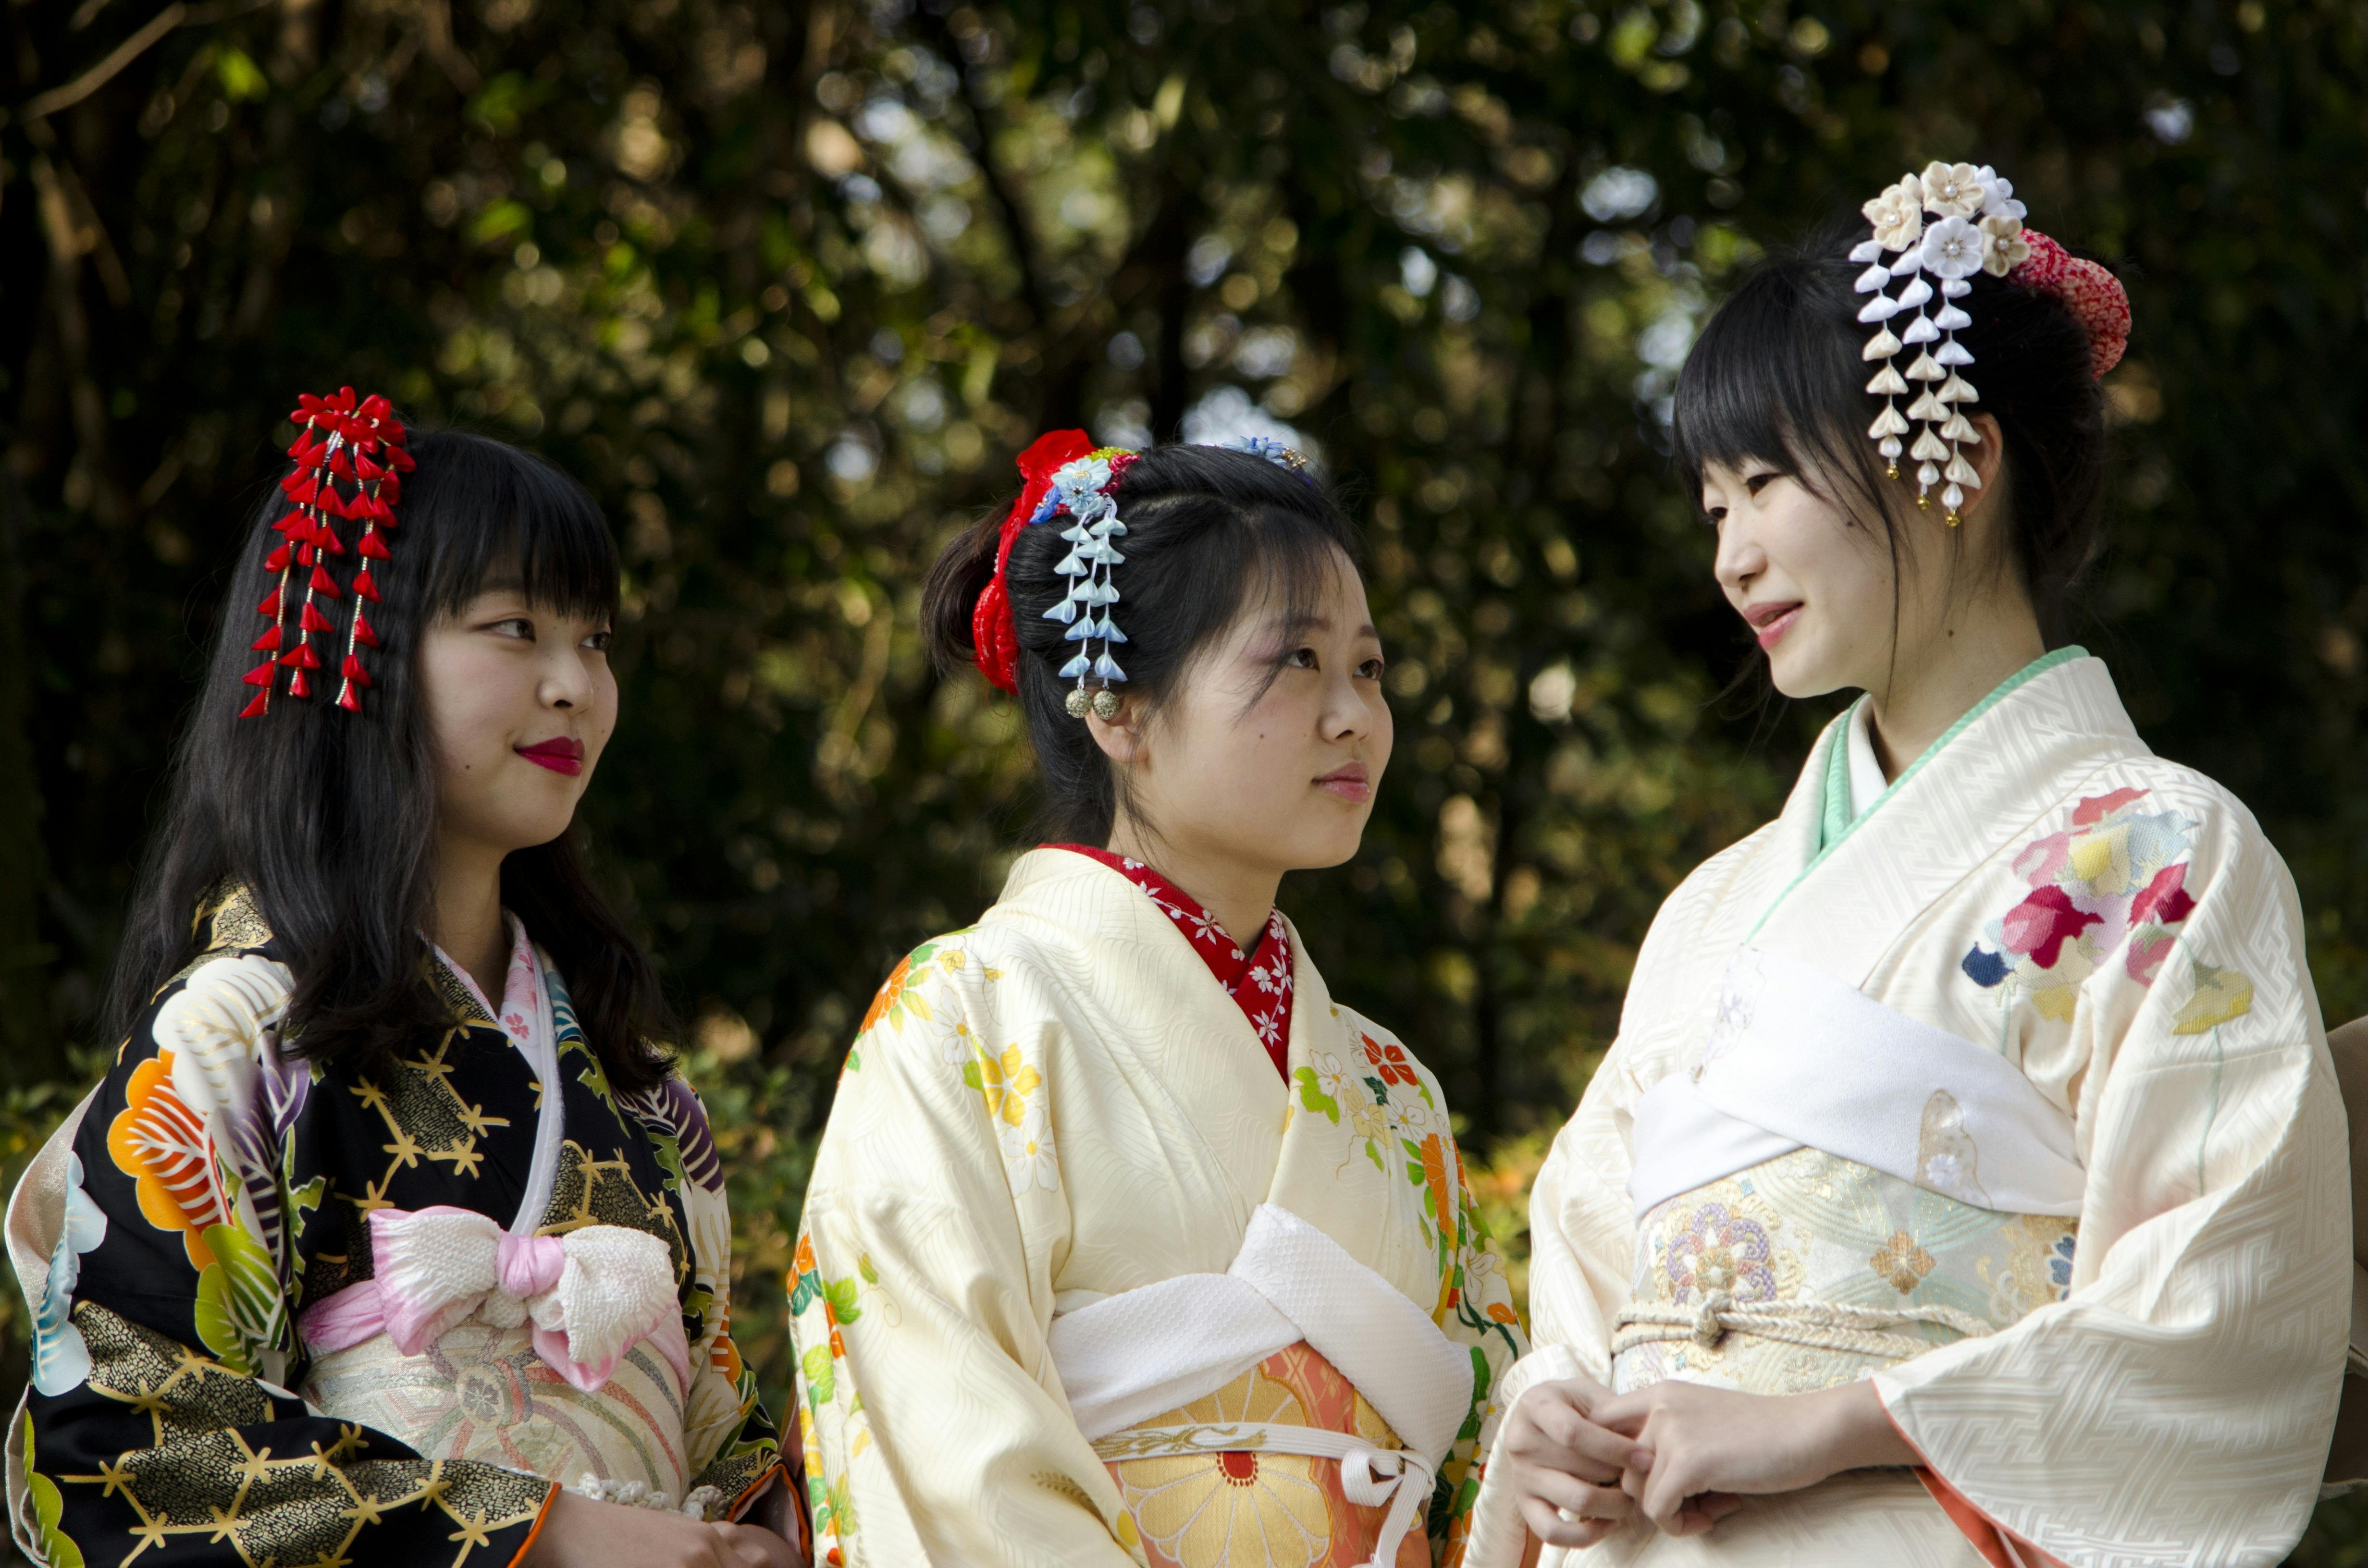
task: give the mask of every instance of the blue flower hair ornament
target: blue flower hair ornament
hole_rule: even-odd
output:
[[[1071,523],[1059,536],[1073,546],[1053,571],[1072,582],[1068,593],[1042,614],[1045,619],[1065,624],[1064,641],[1079,643],[1077,651],[1059,670],[1060,678],[1076,681],[1064,701],[1070,715],[1083,719],[1089,711],[1108,722],[1115,718],[1120,705],[1114,687],[1129,679],[1111,650],[1130,641],[1111,613],[1122,597],[1114,581],[1114,569],[1127,559],[1114,543],[1129,531],[1118,514],[1114,494],[1127,471],[1141,456],[1135,451],[1107,446],[1068,461],[1051,472],[1050,483],[1027,522],[1039,527],[1065,515]],[[1303,455],[1269,437],[1249,436],[1224,442],[1223,447],[1259,457],[1315,483]]]

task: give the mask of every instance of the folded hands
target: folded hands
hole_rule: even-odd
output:
[[[1620,1395],[1584,1377],[1536,1385],[1522,1395],[1506,1420],[1490,1464],[1507,1468],[1522,1518],[1535,1540],[1560,1548],[1591,1546],[1634,1518],[1680,1537],[1707,1531],[1738,1506],[1743,1495],[1798,1491],[1850,1468],[1917,1463],[1918,1458],[1889,1419],[1871,1382],[1860,1381],[1801,1395],[1760,1396],[1671,1380]]]

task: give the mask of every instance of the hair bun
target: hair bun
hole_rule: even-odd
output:
[[[2131,305],[2121,281],[2101,264],[2071,256],[2061,244],[2043,233],[2025,228],[2023,236],[2030,244],[2031,256],[2009,273],[2009,279],[2062,300],[2082,326],[2089,341],[2092,375],[2098,380],[2113,369],[2123,356],[2132,320]]]

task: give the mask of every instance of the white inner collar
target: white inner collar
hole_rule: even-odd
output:
[[[429,943],[436,956],[527,1060],[532,1073],[540,1102],[533,1156],[528,1184],[509,1229],[513,1234],[532,1234],[538,1228],[552,1198],[564,1135],[564,1100],[556,1059],[555,1022],[542,960],[515,913],[503,911],[512,941],[501,1006],[491,1006],[473,977],[439,947]]]
[[[1872,729],[1872,701],[1861,700],[1852,714],[1847,735],[1847,756],[1850,794],[1850,815],[1852,820],[1864,816],[1889,786],[1874,748]]]

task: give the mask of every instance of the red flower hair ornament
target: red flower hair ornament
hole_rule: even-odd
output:
[[[1071,582],[1068,591],[1042,615],[1064,626],[1062,642],[1079,644],[1075,653],[1058,671],[1059,677],[1077,682],[1064,700],[1069,715],[1083,719],[1089,711],[1108,721],[1120,711],[1116,687],[1129,679],[1113,649],[1131,641],[1113,618],[1112,608],[1122,600],[1113,572],[1126,558],[1116,544],[1129,530],[1117,513],[1116,492],[1140,453],[1114,447],[1096,448],[1082,430],[1062,430],[1042,435],[1018,458],[1024,486],[1000,528],[995,571],[973,609],[973,645],[975,660],[993,686],[1017,695],[1017,628],[1008,586],[1008,565],[1012,547],[1023,529],[1067,517],[1070,526],[1059,536],[1073,547],[1053,572]],[[1267,437],[1245,436],[1219,444],[1276,464],[1314,484],[1304,456]]]
[[[326,667],[312,639],[322,633],[336,658],[339,626],[333,613],[347,607],[336,707],[359,712],[361,690],[373,685],[359,650],[380,645],[362,604],[380,601],[371,563],[391,559],[386,532],[395,527],[402,475],[416,466],[405,449],[405,431],[382,396],[361,398],[348,385],[329,398],[304,394],[288,418],[301,428],[288,453],[296,467],[280,483],[291,509],[272,527],[282,538],[263,563],[279,580],[256,610],[270,623],[251,647],[267,657],[242,679],[259,690],[242,710],[241,718],[265,715],[285,669],[287,696],[302,699],[312,696],[313,673]],[[339,521],[360,525],[352,548],[356,570],[342,585],[330,566],[349,551],[336,527]]]

